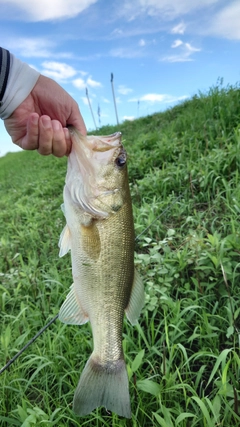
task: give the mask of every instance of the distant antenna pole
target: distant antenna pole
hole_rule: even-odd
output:
[[[86,87],[86,96],[88,101],[89,107],[92,115],[93,121],[96,129],[97,131],[97,126],[95,120],[93,112],[91,105],[91,104],[88,93],[88,89]]]
[[[99,126],[101,126],[101,111],[99,103],[98,105],[98,112],[97,110],[99,121]]]
[[[116,118],[118,126],[119,124],[119,123],[117,111],[116,101],[115,97],[114,88],[113,79],[114,77],[112,72],[111,75],[111,80],[112,90],[114,103]]]

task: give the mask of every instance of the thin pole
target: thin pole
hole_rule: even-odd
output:
[[[8,362],[1,370],[0,368],[0,375],[20,356],[39,336],[40,336],[59,316],[58,314],[53,318],[37,333],[22,349],[10,360]]]
[[[117,109],[115,96],[114,89],[113,79],[114,77],[112,72],[111,75],[111,81],[112,89],[114,104],[116,117],[117,123],[118,126],[119,124]]]
[[[101,126],[101,112],[100,105],[98,105],[98,112],[97,110],[99,121],[99,126]]]
[[[88,89],[86,87],[86,96],[88,101],[89,107],[92,115],[93,121],[96,129],[97,131],[97,127],[94,116],[91,105],[88,93]]]
[[[59,316],[58,314],[48,322],[28,343],[10,360],[8,362],[1,370],[0,368],[0,375],[7,369],[8,369],[13,362],[34,342],[52,323],[56,321]],[[151,222],[151,224],[142,231],[135,239],[135,241],[137,241],[141,235],[142,236],[160,217],[166,213],[175,202],[179,200],[182,196],[180,195],[169,205],[168,206],[163,212],[161,212],[155,220]]]

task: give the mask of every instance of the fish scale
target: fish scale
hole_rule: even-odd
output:
[[[124,311],[132,324],[136,323],[144,302],[144,293],[142,281],[134,268],[134,231],[131,198],[129,189],[126,159],[126,152],[122,146],[120,133],[104,137],[94,136],[83,137],[74,127],[71,131],[72,141],[72,150],[68,160],[68,167],[64,192],[64,211],[67,223],[60,237],[60,257],[71,251],[72,269],[74,282],[68,295],[59,312],[59,319],[66,323],[80,325],[90,320],[93,336],[93,351],[82,373],[74,396],[73,405],[74,412],[81,416],[87,415],[98,406],[103,406],[121,416],[131,418],[131,412],[128,379],[122,346],[122,332]]]

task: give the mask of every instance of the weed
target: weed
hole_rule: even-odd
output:
[[[151,426],[174,427],[224,427],[240,425],[240,289],[240,237],[239,224],[240,202],[240,130],[240,85],[224,88],[220,79],[206,94],[199,93],[191,99],[162,113],[121,124],[117,130],[122,131],[129,158],[129,173],[137,238],[135,261],[145,283],[146,303],[136,329],[124,321],[123,345],[128,369],[133,416],[131,421],[123,419],[100,408],[81,420],[72,413],[72,401],[74,390],[92,347],[91,330],[87,324],[80,327],[66,326],[57,321],[41,335],[1,377],[0,402],[0,425],[4,427],[15,426],[29,427],[36,426],[78,427],[83,426],[146,427]],[[0,360],[2,366],[58,312],[71,284],[70,257],[58,258],[58,239],[64,223],[60,208],[66,169],[66,159],[45,158],[33,152],[11,153],[0,159],[0,341]],[[98,130],[103,134],[113,133],[117,128],[108,126]],[[146,235],[142,232],[152,224]]]

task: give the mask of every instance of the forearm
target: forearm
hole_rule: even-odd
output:
[[[32,90],[36,83],[39,77],[40,73],[32,68],[27,64],[22,62],[6,50],[0,47],[0,118],[7,119],[20,104],[25,100]]]

